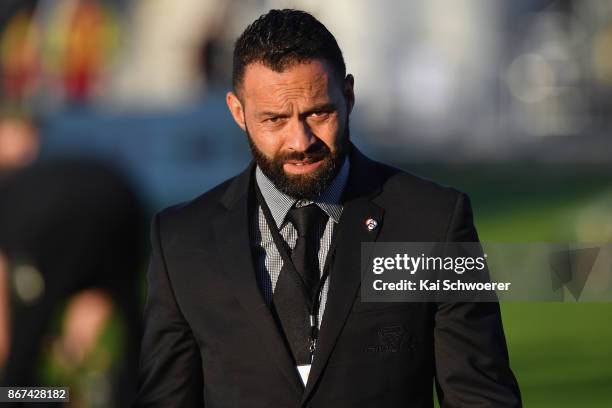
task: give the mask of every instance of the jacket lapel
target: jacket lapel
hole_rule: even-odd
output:
[[[269,353],[292,387],[299,393],[303,393],[303,387],[292,359],[274,321],[273,317],[260,292],[257,282],[253,264],[249,233],[250,221],[249,213],[250,209],[249,197],[250,183],[252,183],[254,164],[251,164],[248,169],[238,176],[230,185],[220,201],[228,210],[213,221],[214,234],[218,250],[224,262],[224,269],[235,296],[258,331],[263,342],[267,345]]]
[[[384,212],[382,208],[375,204],[372,200],[380,191],[381,183],[377,178],[377,172],[373,170],[373,163],[352,146],[350,175],[343,202],[344,208],[338,227],[335,259],[331,270],[329,291],[317,347],[302,402],[306,401],[320,377],[327,363],[348,316],[360,285],[361,277],[361,243],[375,241],[381,228]],[[371,231],[365,226],[368,219],[376,220],[378,226]]]

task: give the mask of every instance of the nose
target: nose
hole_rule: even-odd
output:
[[[291,121],[291,125],[287,129],[285,148],[292,151],[303,152],[308,151],[312,145],[316,144],[317,139],[308,125],[304,120],[296,119]]]

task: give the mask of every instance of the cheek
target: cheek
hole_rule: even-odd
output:
[[[281,138],[277,135],[271,132],[266,129],[262,129],[256,125],[252,127],[249,125],[249,133],[252,140],[256,147],[269,158],[274,157],[281,148],[280,143]]]
[[[313,128],[314,132],[318,138],[326,144],[331,150],[335,150],[342,142],[344,130],[344,127],[338,119],[334,118],[335,119],[318,124],[314,125]]]

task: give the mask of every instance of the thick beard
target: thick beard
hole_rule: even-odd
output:
[[[266,157],[264,153],[260,151],[254,143],[247,128],[246,130],[251,151],[254,159],[262,171],[280,191],[295,199],[307,199],[312,200],[318,197],[331,183],[339,172],[347,153],[349,141],[349,128],[347,120],[342,142],[336,151],[332,153],[327,146],[322,142],[306,152],[294,152],[282,153],[272,158]],[[322,164],[315,170],[308,174],[288,174],[284,171],[283,166],[287,160],[310,160],[314,161],[323,160]]]

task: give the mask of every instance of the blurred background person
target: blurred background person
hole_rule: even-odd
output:
[[[38,385],[46,381],[72,387],[72,406],[126,405],[133,389],[140,329],[139,269],[143,260],[142,236],[144,215],[139,200],[121,174],[105,165],[91,161],[71,159],[34,162],[39,147],[37,127],[24,117],[0,119],[0,249],[3,254],[0,264],[0,271],[3,281],[0,285],[0,332],[0,368],[3,386]],[[114,336],[116,344],[108,345],[102,334],[110,330],[121,331]],[[41,370],[40,362],[44,355],[48,361],[46,368]]]

